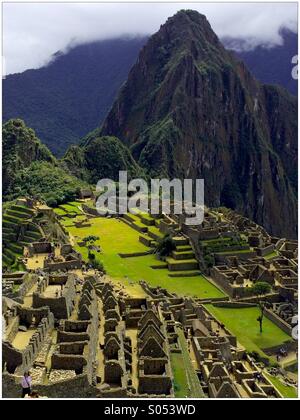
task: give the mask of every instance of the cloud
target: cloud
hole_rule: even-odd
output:
[[[277,45],[281,43],[280,28],[285,27],[295,32],[297,31],[297,3],[291,3],[49,3],[3,3],[3,38],[4,72],[8,74],[23,71],[29,68],[37,68],[48,62],[51,55],[57,51],[66,49],[70,43],[75,44],[127,35],[134,36],[140,34],[151,34],[157,31],[167,18],[181,9],[193,9],[205,14],[219,37],[227,37],[240,38],[252,47],[261,44],[271,44]]]

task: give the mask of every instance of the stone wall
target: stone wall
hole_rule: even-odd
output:
[[[234,302],[217,302],[219,303],[215,303],[212,305],[216,307],[227,308],[237,309],[246,308],[257,307],[257,305],[253,303]]]
[[[171,391],[172,387],[172,382],[170,376],[153,375],[149,376],[144,376],[140,375],[139,380],[139,393],[141,394],[145,393],[146,394],[151,394],[156,396],[157,398],[157,395],[169,395]]]
[[[55,353],[52,355],[51,362],[51,368],[53,369],[64,370],[73,370],[77,371],[82,372],[84,367],[87,363],[87,360],[82,355],[72,354],[63,354]]]
[[[281,329],[287,334],[290,336],[292,336],[292,327],[275,313],[271,310],[267,309],[265,311],[265,316],[276,325]]]
[[[257,251],[258,255],[264,257],[267,255],[272,253],[275,249],[275,245],[273,244],[270,245],[264,248],[258,248]]]
[[[100,216],[97,210],[98,209],[92,208],[83,203],[82,206],[82,208],[84,212],[85,213],[89,215],[91,215],[97,217],[102,217]]]
[[[143,236],[139,236],[139,242],[140,242],[146,246],[148,247],[152,247],[153,245],[153,239],[147,238]]]
[[[133,257],[146,256],[150,254],[152,254],[152,250],[148,250],[148,251],[141,252],[129,253],[119,253],[119,256],[122,258],[128,258]]]
[[[62,297],[45,297],[41,294],[37,292],[33,294],[33,302],[32,307],[37,308],[48,306],[51,311],[57,319],[67,319],[71,314],[74,307],[75,299],[76,295],[75,282],[75,276],[70,276],[67,281],[62,291]]]
[[[20,323],[20,318],[19,316],[15,316],[10,320],[9,324],[5,329],[5,331],[3,331],[5,341],[12,342],[16,335],[18,331]]]
[[[252,294],[251,288],[247,288],[242,285],[240,287],[235,285],[230,284],[231,277],[226,275],[227,274],[221,271],[220,271],[218,267],[216,265],[216,267],[211,268],[210,273],[214,281],[232,298],[238,298],[236,297],[242,298],[250,296],[252,296],[253,292]]]
[[[29,274],[24,280],[24,281],[21,285],[18,292],[19,297],[23,300],[24,298],[31,289],[35,284],[37,281],[37,276],[33,274]]]
[[[31,368],[35,359],[43,344],[46,337],[50,330],[52,330],[54,326],[54,319],[53,314],[49,312],[47,317],[42,318],[42,319],[38,325],[36,331],[30,339],[29,343],[25,349],[21,351],[14,348],[9,342],[5,341],[3,342],[2,347],[3,363],[9,373],[13,373],[17,370],[22,374]]]
[[[45,396],[49,398],[72,398],[76,399],[81,398],[95,398],[100,396],[99,391],[95,387],[91,386],[86,375],[82,374],[83,375],[77,375],[75,378],[45,385],[40,384],[33,387],[34,391],[38,392],[40,396]],[[20,387],[21,377],[17,378],[12,375],[5,373],[2,379],[2,387],[3,397],[8,398],[20,398],[21,394],[21,385]]]
[[[241,252],[243,253],[236,251],[237,252],[232,251],[227,254],[216,253],[215,256],[216,262],[220,264],[225,263],[226,263],[227,257],[234,256],[235,256],[240,260],[248,260],[256,257],[257,256],[256,252],[252,251],[246,252]]]
[[[53,252],[53,247],[51,243],[49,242],[34,242],[28,245],[28,247],[29,255],[32,256],[36,254],[49,254]]]
[[[72,259],[74,260],[59,262],[49,262],[45,261],[45,265],[44,266],[45,270],[52,272],[57,271],[65,271],[77,269],[80,269],[82,265],[82,261],[79,259]]]

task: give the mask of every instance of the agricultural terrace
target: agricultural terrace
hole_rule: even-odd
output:
[[[78,244],[84,238],[91,235],[97,236],[101,239],[95,242],[95,246],[100,246],[101,252],[96,254],[96,259],[103,262],[107,274],[117,281],[139,283],[142,279],[152,286],[160,286],[180,295],[196,296],[202,298],[216,298],[223,297],[224,293],[221,291],[203,276],[199,275],[192,277],[169,277],[170,272],[166,268],[154,269],[150,267],[154,265],[164,265],[160,260],[159,262],[154,254],[127,258],[123,258],[118,254],[146,253],[150,249],[139,241],[140,233],[133,229],[121,220],[113,218],[95,218],[88,221],[92,226],[84,227],[76,227],[71,219],[64,220],[64,225],[70,234],[74,241],[75,249],[81,253],[84,259],[88,260],[88,249]],[[155,233],[159,232],[158,228],[154,226],[150,226],[149,230]]]
[[[24,245],[25,247],[30,243],[39,240],[42,235],[38,226],[34,221],[34,212],[26,207],[21,205],[17,205],[13,202],[5,206],[2,222],[2,229],[3,249],[2,258],[3,266],[12,270],[13,271],[23,270],[24,266],[22,262]]]

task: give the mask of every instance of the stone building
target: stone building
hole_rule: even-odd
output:
[[[172,377],[169,356],[168,344],[166,330],[159,311],[148,310],[138,324],[138,338],[139,360],[139,394],[162,395],[170,395],[172,392]]]

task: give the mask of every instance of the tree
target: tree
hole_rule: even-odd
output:
[[[176,250],[176,246],[175,242],[171,236],[169,235],[165,235],[165,237],[159,241],[158,245],[156,249],[156,253],[161,257],[165,257],[170,255],[172,252],[172,251]]]
[[[95,258],[94,259],[89,261],[93,269],[94,268],[96,270],[103,272],[105,275],[105,271],[104,267],[103,262]]]
[[[214,255],[209,254],[204,257],[204,260],[207,267],[208,268],[212,268],[215,264],[215,260],[213,256]]]
[[[100,239],[98,236],[92,235],[88,235],[90,236],[87,236],[83,238],[83,241],[89,249],[96,241]]]
[[[260,316],[256,319],[259,323],[260,327],[260,333],[263,333],[263,322],[266,308],[268,303],[267,303],[266,299],[263,299],[263,296],[267,295],[271,290],[271,286],[269,283],[263,282],[258,282],[253,285],[252,290],[253,294],[261,298],[258,305],[260,310]]]
[[[96,256],[95,255],[95,254],[89,251],[88,256],[88,258],[90,262],[95,261]]]

